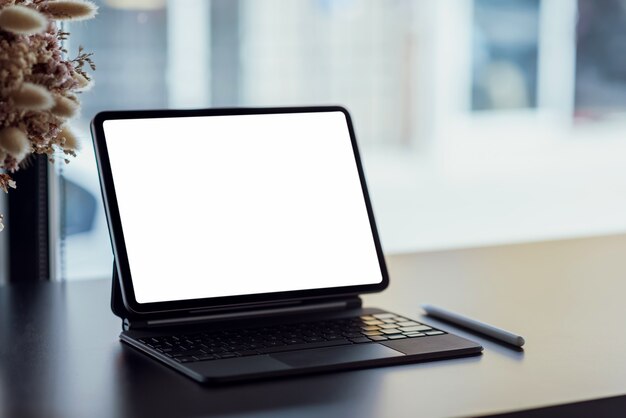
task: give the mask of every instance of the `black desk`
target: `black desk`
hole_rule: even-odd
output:
[[[389,259],[392,287],[382,295],[366,297],[366,305],[388,308],[404,315],[419,317],[418,302],[429,302],[443,305],[515,330],[527,338],[526,352],[517,352],[455,329],[459,334],[479,340],[485,347],[485,354],[479,357],[251,383],[219,388],[203,387],[118,342],[121,321],[109,312],[109,281],[0,286],[0,417],[27,416],[65,417],[250,416],[258,417],[445,416],[480,415],[626,394],[626,335],[623,324],[626,317],[626,236],[397,256]],[[447,329],[453,327],[430,321]]]

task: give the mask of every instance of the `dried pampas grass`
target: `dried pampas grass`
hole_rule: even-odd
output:
[[[60,157],[68,164],[70,157],[75,157],[80,143],[68,127],[70,118],[79,114],[80,104],[77,94],[90,88],[93,83],[87,70],[96,70],[92,55],[79,46],[76,58],[68,58],[62,43],[67,40],[70,34],[58,26],[56,20],[84,20],[95,16],[97,9],[94,3],[86,0],[0,0],[0,190],[5,192],[16,186],[10,175],[27,166],[26,157],[30,154],[45,155],[52,163]]]
[[[47,24],[47,19],[40,13],[38,11],[31,8],[20,5],[10,5],[0,11],[0,29],[20,35],[30,35],[43,32],[46,28]]]
[[[19,129],[14,127],[8,127],[0,130],[0,147],[19,162],[31,151],[30,143],[25,133]]]
[[[43,9],[46,14],[50,15],[53,19],[62,20],[84,20],[93,18],[97,13],[98,8],[94,3],[87,1],[81,1],[77,0],[73,1],[69,0],[60,0],[56,1],[49,1]]]
[[[75,73],[74,78],[75,82],[76,80],[77,86],[76,90],[82,92],[88,91],[93,87],[94,83],[93,79],[88,79],[80,73]]]
[[[78,151],[80,148],[80,143],[75,135],[68,127],[64,127],[59,136],[61,139],[62,148],[66,151]]]
[[[52,108],[55,102],[50,92],[43,86],[28,82],[24,82],[19,90],[12,93],[11,97],[16,107],[29,110],[46,110]]]
[[[15,181],[11,179],[11,177],[6,174],[0,174],[0,190],[3,190],[5,193],[9,191],[7,190],[10,188],[16,189],[16,183]],[[2,214],[0,214],[0,220],[2,220]]]
[[[59,117],[66,118],[70,118],[76,115],[78,111],[79,107],[79,103],[66,97],[59,95],[55,96],[55,103],[51,110],[50,109],[51,113]]]

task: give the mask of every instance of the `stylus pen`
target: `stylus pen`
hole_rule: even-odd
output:
[[[431,305],[422,305],[422,307],[426,312],[430,316],[444,320],[456,325],[478,332],[498,340],[516,346],[521,347],[526,343],[523,337],[486,323]]]

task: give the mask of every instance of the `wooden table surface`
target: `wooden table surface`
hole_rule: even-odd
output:
[[[438,304],[522,334],[527,342],[524,351],[516,351],[502,345],[433,320],[426,321],[484,344],[484,355],[476,357],[217,387],[203,387],[118,342],[120,322],[109,310],[109,282],[105,280],[0,287],[0,416],[93,417],[151,417],[162,416],[347,417],[351,416],[406,417],[474,416],[626,394],[626,235],[403,255],[388,257],[391,285],[383,294],[365,296],[365,305],[379,307],[420,319],[420,303]]]

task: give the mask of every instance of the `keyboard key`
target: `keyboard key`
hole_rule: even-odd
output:
[[[367,321],[363,321],[364,324],[369,325],[380,325],[385,323],[379,320],[369,320]]]
[[[196,358],[195,358],[191,356],[187,356],[185,357],[179,357],[175,358],[176,361],[181,363],[185,363],[189,362],[196,361]]]
[[[388,338],[392,340],[397,339],[408,338],[404,335],[400,334],[396,335],[389,335]]]
[[[219,347],[213,347],[215,348],[203,349],[203,351],[204,351],[211,354],[217,354],[221,353],[225,351],[223,348]]]
[[[314,336],[309,336],[311,337],[306,337],[305,336],[304,341],[312,343],[313,342],[317,342],[324,341],[324,339],[323,338]]]
[[[213,360],[217,358],[216,356],[208,354],[206,354],[202,355],[194,356],[199,360],[197,361]]]
[[[349,340],[357,344],[370,342],[371,341],[369,338],[365,337],[362,337],[358,338],[354,338]]]
[[[364,331],[374,331],[380,329],[378,326],[363,326],[360,328]]]
[[[336,340],[344,339],[344,337],[338,334],[334,334],[330,335],[324,335],[324,338],[329,341]]]
[[[398,325],[401,327],[418,326],[422,324],[412,321],[404,321],[402,322],[398,322]]]
[[[417,337],[421,337],[426,335],[427,334],[416,332],[412,333],[405,333],[403,334],[410,338]]]
[[[259,352],[255,350],[242,350],[237,352],[240,356],[246,356],[255,355],[259,354]]]
[[[393,318],[397,315],[389,313],[388,313],[384,313],[380,314],[377,314],[371,315],[378,319],[386,319]]]
[[[388,337],[386,336],[382,336],[382,335],[380,336],[370,336],[369,338],[374,341],[383,341],[388,339]]]
[[[178,351],[176,352],[172,352],[168,353],[170,357],[177,358],[181,357],[185,357],[188,356],[187,351]]]
[[[431,332],[426,332],[426,335],[431,336],[436,335],[440,335],[445,333],[441,331],[429,331]]]
[[[244,344],[236,344],[228,346],[227,350],[230,351],[237,351],[247,349],[248,346]]]
[[[432,328],[428,326],[424,325],[421,325],[419,326],[405,327],[401,327],[400,330],[406,332],[420,332],[425,331],[432,330]]]
[[[383,319],[382,321],[386,324],[392,324],[396,322],[395,319]]]
[[[379,331],[365,331],[361,334],[368,336],[374,336],[381,335],[383,334]]]
[[[380,325],[380,328],[385,329],[399,328],[397,324],[383,324],[385,325]]]
[[[381,332],[385,334],[399,334],[401,333],[400,329],[394,328],[396,329],[382,329]]]
[[[217,357],[221,359],[232,358],[237,357],[237,354],[233,353],[221,353],[223,354],[219,354]]]
[[[374,320],[376,319],[372,316],[366,315],[368,316],[361,316],[360,319],[364,321]]]
[[[194,356],[208,354],[203,350],[189,350],[184,353],[189,356]]]

